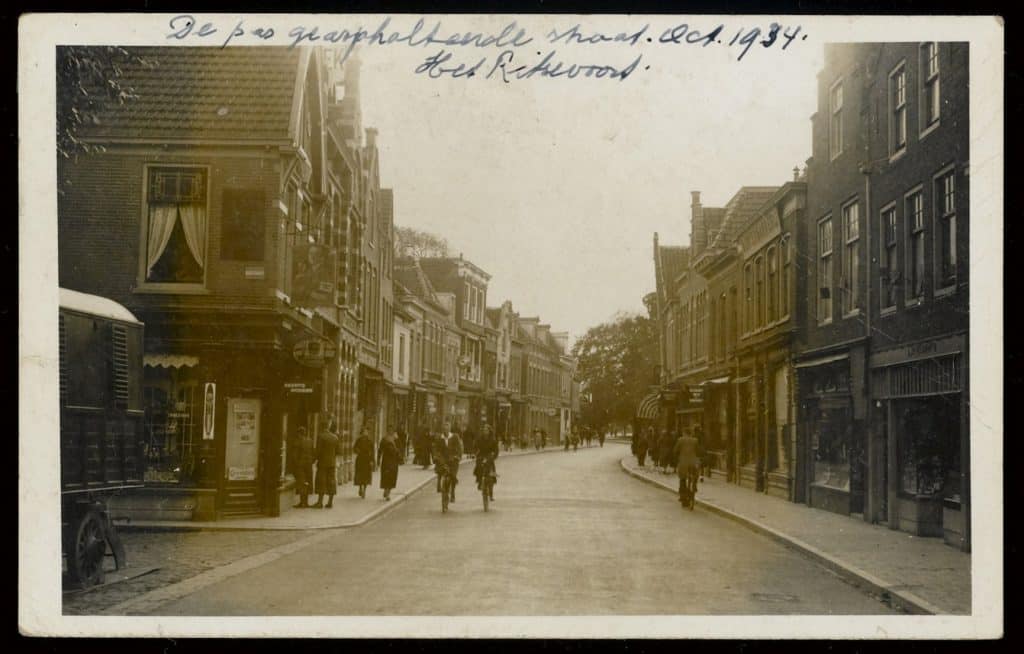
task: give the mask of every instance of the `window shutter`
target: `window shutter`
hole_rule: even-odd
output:
[[[114,403],[117,408],[127,408],[129,396],[128,365],[128,346],[127,331],[125,327],[120,325],[112,325],[112,378]]]

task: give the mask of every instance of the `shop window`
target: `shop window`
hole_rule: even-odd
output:
[[[147,384],[143,390],[145,406],[143,442],[144,481],[159,483],[188,483],[194,481],[196,476],[196,459],[195,452],[201,416],[202,402],[197,403],[197,386],[193,384],[179,384],[174,381],[175,373],[169,371],[168,376],[156,383]]]
[[[896,414],[898,418],[899,458],[900,487],[903,493],[916,496],[938,496],[954,502],[960,502],[960,423],[958,395],[946,395],[923,399],[901,400],[896,402]]]
[[[850,491],[850,474],[854,437],[849,407],[825,408],[817,410],[811,425],[813,459],[814,463],[814,483],[846,491]]]
[[[145,281],[154,283],[199,284],[203,282],[206,263],[207,225],[207,176],[204,168],[178,168],[152,167],[147,170],[147,213],[144,243]]]

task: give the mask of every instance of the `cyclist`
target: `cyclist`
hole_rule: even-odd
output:
[[[673,453],[676,463],[677,472],[679,479],[679,500],[684,506],[689,505],[692,509],[692,499],[696,491],[696,481],[698,472],[699,462],[697,455],[697,448],[698,442],[696,438],[686,435],[682,435],[677,439]]]
[[[442,477],[447,473],[448,465],[448,460],[447,443],[441,432],[433,432],[431,436],[431,451],[430,458],[434,463],[437,476],[437,491],[439,494],[442,490]]]
[[[482,430],[482,435],[476,440],[476,461],[474,469],[474,473],[477,483],[477,488],[480,489],[483,476],[489,473],[496,482],[497,475],[496,473],[495,460],[499,453],[498,445],[492,434],[492,431],[489,425],[485,425]],[[493,490],[492,484],[489,496],[489,501],[494,501]]]
[[[464,452],[462,440],[457,432],[449,430],[445,438],[448,467],[447,471],[451,478],[451,485],[450,502],[455,502],[455,489],[458,483],[458,476],[459,466]]]

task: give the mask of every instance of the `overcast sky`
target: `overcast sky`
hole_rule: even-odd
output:
[[[663,244],[686,244],[689,238],[690,191],[700,189],[705,206],[722,206],[741,185],[780,185],[791,178],[794,165],[803,165],[810,153],[810,116],[815,110],[815,79],[824,55],[821,43],[794,41],[786,51],[755,47],[738,63],[735,47],[644,44],[551,45],[540,40],[550,28],[569,29],[575,20],[540,17],[526,20],[539,47],[522,49],[522,58],[555,49],[557,61],[625,66],[642,52],[642,65],[625,81],[535,78],[507,83],[495,79],[428,79],[411,71],[440,48],[360,48],[364,125],[379,127],[382,184],[395,190],[395,224],[429,230],[447,238],[456,256],[459,252],[492,275],[487,303],[495,307],[507,298],[521,315],[538,315],[556,331],[569,331],[573,339],[619,311],[643,311],[642,296],[655,288],[651,237],[657,231]],[[592,18],[609,33],[632,32],[650,22],[648,34],[656,39],[676,18]],[[474,17],[446,18],[443,32],[490,27],[498,32],[508,20],[491,17],[489,23],[474,23]],[[454,59],[471,64],[498,51],[459,48]],[[744,22],[738,19],[722,34],[727,41]]]

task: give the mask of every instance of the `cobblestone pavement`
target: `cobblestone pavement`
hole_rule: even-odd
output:
[[[293,542],[309,535],[307,531],[255,531],[251,532],[136,532],[122,533],[129,563],[128,571],[154,567],[160,568],[149,574],[102,586],[89,591],[65,593],[63,597],[63,614],[68,615],[95,614],[109,607],[150,591],[173,584],[244,557],[260,553],[272,548]]]

